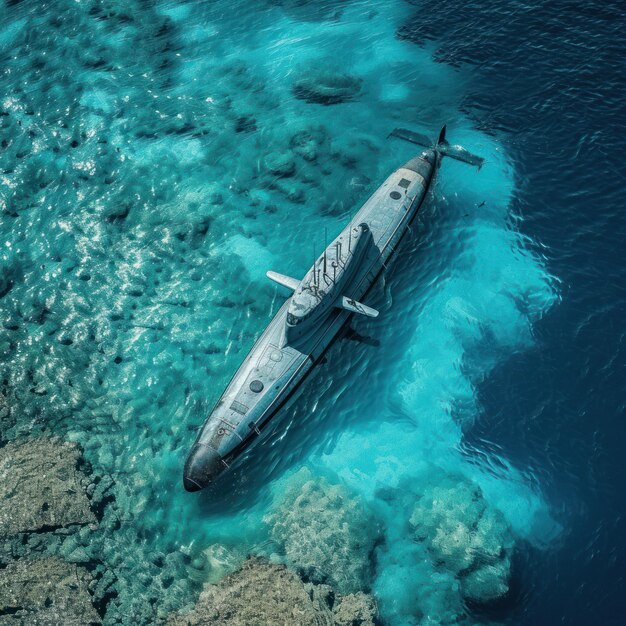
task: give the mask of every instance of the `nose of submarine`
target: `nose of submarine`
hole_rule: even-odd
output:
[[[205,444],[196,443],[192,448],[185,464],[183,480],[183,485],[186,491],[191,492],[196,492],[208,486],[226,467],[226,465],[216,450]]]

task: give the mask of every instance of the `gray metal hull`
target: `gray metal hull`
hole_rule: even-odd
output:
[[[227,468],[253,441],[260,433],[262,429],[293,397],[317,362],[332,343],[353,313],[336,307],[315,326],[314,330],[293,345],[284,345],[285,324],[290,298],[279,310],[255,344],[235,374],[209,417],[204,424],[188,457],[184,474],[184,486],[189,491],[196,491],[205,487]],[[428,194],[438,168],[440,156],[434,151],[426,151],[391,174],[366,202],[354,217],[351,224],[367,223],[372,233],[374,244],[368,250],[345,289],[345,294],[356,300],[364,298],[388,263]]]

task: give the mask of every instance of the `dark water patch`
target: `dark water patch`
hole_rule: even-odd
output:
[[[536,582],[520,621],[619,624],[624,615],[620,597],[623,577],[617,564],[626,559],[622,517],[626,502],[621,484],[625,470],[622,444],[625,434],[623,389],[626,360],[622,319],[626,313],[625,277],[622,249],[626,229],[621,186],[625,176],[626,122],[621,110],[626,94],[625,66],[626,46],[621,30],[625,12],[622,2],[580,3],[561,1],[548,3],[456,3],[420,4],[414,20],[400,30],[400,35],[421,44],[435,40],[435,58],[457,67],[473,65],[476,78],[462,105],[480,129],[499,134],[515,158],[518,184],[512,210],[524,218],[520,228],[542,244],[536,250],[545,256],[552,272],[561,278],[562,303],[535,327],[536,349],[515,356],[480,388],[483,416],[468,435],[470,442],[494,441],[519,463],[526,459],[538,481],[545,486],[568,531],[557,551],[540,555]]]

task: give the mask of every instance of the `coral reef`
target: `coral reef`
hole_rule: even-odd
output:
[[[377,611],[373,600],[363,594],[336,598],[331,588],[325,585],[306,584],[284,566],[270,563],[261,559],[252,557],[246,561],[239,570],[223,579],[218,585],[206,585],[191,613],[171,615],[168,622],[170,626],[200,626],[208,623],[217,626],[283,625],[294,626],[373,626]]]
[[[0,569],[0,626],[32,625],[47,626],[89,626],[101,623],[101,618],[93,605],[90,589],[94,581],[88,571],[82,567],[67,563],[55,556],[39,559],[25,559],[9,563],[4,569]]]
[[[87,492],[89,478],[77,468],[82,454],[76,445],[56,439],[39,439],[20,442],[10,442],[0,449],[0,535],[48,531],[73,525],[84,525],[96,523],[96,518],[90,507],[90,502]]]
[[[354,594],[350,594],[341,598],[333,607],[333,616],[336,626],[374,626],[378,612],[374,599],[368,595],[361,592]]]
[[[410,521],[416,540],[425,544],[435,564],[454,574],[459,580],[461,593],[465,599],[480,603],[486,603],[506,595],[509,589],[513,537],[509,526],[500,512],[488,506],[478,486],[458,477],[448,477],[438,484],[425,488],[412,513]]]
[[[326,478],[313,475],[308,468],[303,468],[278,485],[276,499],[271,514],[266,517],[266,522],[271,526],[270,534],[286,563],[300,573],[305,579],[319,583],[328,583],[341,594],[357,592],[368,587],[371,577],[371,554],[378,536],[378,528],[375,520],[360,498],[338,484],[331,484]]]

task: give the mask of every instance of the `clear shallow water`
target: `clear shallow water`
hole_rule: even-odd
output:
[[[373,556],[375,570],[368,586],[378,599],[383,619],[392,624],[446,621],[464,609],[453,577],[424,557],[406,529],[415,501],[404,497],[446,478],[478,484],[489,507],[502,513],[517,540],[512,591],[504,605],[472,613],[480,621],[588,623],[598,610],[592,598],[601,587],[607,622],[614,618],[615,582],[593,582],[594,558],[615,568],[623,551],[612,539],[620,529],[617,451],[607,442],[619,439],[618,352],[608,347],[619,334],[620,278],[615,255],[624,224],[615,206],[619,167],[610,157],[623,142],[623,122],[614,116],[620,84],[611,45],[597,43],[612,27],[610,5],[595,21],[564,5],[558,9],[437,6],[368,2],[340,4],[160,3],[148,5],[69,3],[37,12],[27,1],[2,8],[3,154],[3,376],[12,414],[3,426],[4,439],[53,431],[79,443],[94,470],[115,477],[115,498],[94,538],[99,560],[117,573],[117,597],[109,603],[105,621],[145,623],[192,603],[203,579],[216,579],[224,570],[214,561],[199,574],[178,556],[224,547],[230,561],[250,551],[272,553],[268,522],[285,476],[302,466],[345,486],[372,510],[383,538]],[[283,297],[263,276],[267,268],[300,276],[323,241],[323,229],[336,232],[388,173],[412,155],[412,147],[385,138],[400,123],[432,132],[447,121],[451,138],[488,159],[480,174],[457,163],[444,163],[434,196],[372,301],[383,312],[376,321],[356,321],[353,328],[381,345],[338,342],[296,405],[221,485],[195,498],[181,491],[181,467],[197,428]],[[322,67],[361,79],[360,91],[351,101],[326,107],[294,98],[293,84]],[[294,158],[295,176],[279,179],[267,171],[268,157],[286,152]],[[178,582],[165,588],[150,567],[159,553]],[[591,589],[566,608],[573,589]],[[543,580],[546,571],[567,584],[551,586]],[[606,81],[591,79],[598,63],[605,69]],[[602,187],[593,172],[598,160],[604,173]],[[144,601],[157,593],[157,608]]]

